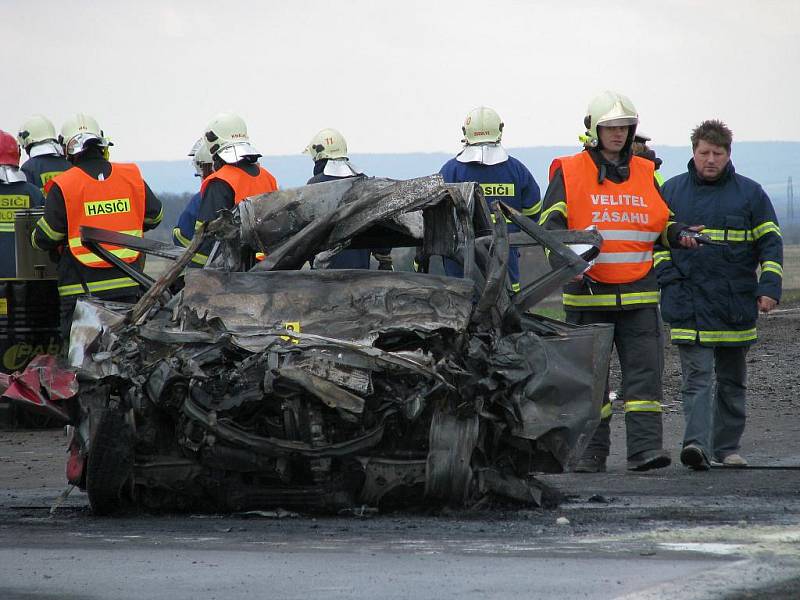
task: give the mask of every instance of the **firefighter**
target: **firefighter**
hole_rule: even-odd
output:
[[[627,439],[627,466],[629,470],[642,471],[669,466],[672,458],[662,447],[662,394],[658,307],[659,294],[653,266],[653,243],[664,234],[671,245],[697,246],[694,240],[680,237],[681,224],[669,222],[669,210],[660,195],[654,177],[654,162],[632,155],[631,148],[638,120],[636,109],[628,98],[614,92],[605,92],[590,102],[585,120],[585,149],[577,154],[554,160],[550,168],[550,182],[544,198],[540,222],[547,229],[584,229],[596,227],[604,237],[600,253],[586,273],[577,277],[564,287],[563,300],[567,321],[576,324],[608,323],[614,325],[614,340],[622,370],[622,398],[624,402]],[[607,391],[601,411],[601,422],[576,468],[580,472],[604,472],[610,448],[611,406]]]
[[[103,260],[81,243],[80,226],[91,226],[142,237],[145,230],[154,228],[161,222],[163,215],[161,203],[143,179],[135,164],[111,163],[104,158],[109,142],[95,119],[85,114],[76,114],[63,124],[59,140],[72,167],[48,182],[44,216],[38,221],[31,238],[33,246],[40,250],[59,250],[58,273],[62,333],[68,338],[73,313],[78,298],[89,294],[104,299],[133,303],[140,295],[139,284],[118,268]],[[144,257],[139,251],[107,245],[113,255],[138,270],[143,269]]]
[[[320,131],[315,135],[303,153],[310,156],[314,162],[313,176],[307,181],[307,185],[347,178],[363,176],[362,172],[355,167],[349,160],[346,140],[338,130],[328,128]],[[315,268],[343,269],[351,268],[360,269],[369,269],[371,256],[375,256],[379,270],[393,270],[393,263],[391,253],[391,248],[347,249],[337,252],[323,263],[322,257],[317,257],[314,262]]]
[[[20,149],[14,137],[5,131],[0,130],[0,278],[16,278],[16,265],[15,218],[16,211],[22,209],[37,208],[43,206],[44,202],[40,189],[28,182],[24,173],[19,169]]]
[[[39,188],[44,194],[44,189],[47,182],[62,172],[70,168],[71,164],[64,158],[63,149],[58,142],[54,126],[50,120],[41,115],[34,115],[21,126],[17,138],[20,146],[24,148],[29,158],[21,167],[28,181]]]
[[[329,128],[318,132],[302,153],[309,155],[314,162],[313,176],[308,180],[307,184],[319,183],[338,179],[358,176],[364,174],[349,162],[346,140],[339,131]]]
[[[490,108],[482,106],[471,110],[466,117],[462,127],[464,147],[458,155],[445,163],[439,172],[447,183],[476,182],[480,184],[485,198],[490,207],[496,200],[501,200],[531,218],[536,219],[541,207],[539,186],[528,169],[518,160],[508,154],[501,144],[504,124],[497,112]],[[508,271],[514,293],[520,290],[519,251],[515,248],[510,248]],[[449,259],[444,260],[445,271],[449,276],[463,277],[463,269],[461,265]],[[509,234],[520,230],[516,225],[508,223]]]
[[[186,248],[190,245],[195,232],[195,226],[200,205],[201,195],[199,190],[190,200],[180,215],[177,223],[173,230],[173,241],[175,245]],[[195,176],[201,178],[201,182],[213,172],[213,163],[212,158],[204,139],[200,137],[194,145],[189,154],[192,160],[192,164],[195,170]],[[193,266],[202,266],[206,263],[208,256],[198,252],[192,259]]]
[[[198,215],[198,224],[214,220],[219,210],[232,208],[248,197],[278,190],[277,182],[272,174],[258,164],[258,159],[261,155],[250,142],[245,122],[240,116],[230,113],[219,113],[208,125],[204,136],[213,161],[214,172],[202,181],[200,209]]]
[[[213,173],[204,179],[201,185],[201,198],[195,229],[216,218],[220,210],[233,208],[246,198],[260,194],[276,191],[278,187],[275,177],[258,163],[258,159],[261,155],[251,143],[244,120],[238,115],[231,113],[220,113],[213,118],[205,129],[204,140],[212,157]],[[202,244],[198,251],[207,257],[214,245],[210,240]],[[255,252],[254,259],[260,259],[264,256]]]

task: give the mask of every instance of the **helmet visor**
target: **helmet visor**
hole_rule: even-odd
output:
[[[72,155],[77,154],[83,151],[90,145],[94,145],[102,147],[106,147],[110,145],[108,141],[103,138],[91,133],[81,133],[69,139],[65,145],[65,150],[68,155]]]
[[[248,142],[236,142],[238,143],[231,144],[220,149],[216,152],[216,156],[226,163],[231,164],[238,162],[247,157],[258,157],[262,155],[257,149]]]
[[[626,126],[637,125],[638,119],[634,117],[622,117],[620,118],[614,118],[606,120],[602,120],[598,123],[598,127],[609,127]]]

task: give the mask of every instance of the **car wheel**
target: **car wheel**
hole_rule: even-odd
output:
[[[133,442],[133,433],[123,414],[116,410],[103,410],[97,423],[87,462],[86,485],[87,492],[93,513],[97,515],[107,515],[120,511],[126,504],[123,494],[123,487],[131,475],[134,461]]]

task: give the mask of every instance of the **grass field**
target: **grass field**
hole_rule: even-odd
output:
[[[146,260],[145,273],[151,277],[156,279],[162,275],[164,271],[168,268],[172,261],[168,259],[155,256],[148,256]]]
[[[784,271],[783,282],[784,296],[783,301],[797,300],[800,299],[800,245],[790,245],[784,247],[784,261],[783,265]]]

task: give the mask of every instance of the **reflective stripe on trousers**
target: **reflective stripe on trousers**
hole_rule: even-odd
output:
[[[722,345],[727,343],[734,344],[757,341],[757,329],[753,328],[744,330],[700,330],[680,328],[670,328],[670,337],[672,342],[693,341],[697,340],[701,343],[713,345],[717,344]]]
[[[651,304],[658,304],[660,296],[659,291],[643,291],[641,292],[632,292],[624,293],[619,295],[615,294],[562,294],[562,301],[566,309],[570,307],[582,308],[599,307],[607,307],[612,308],[620,306],[646,305]]]
[[[656,306],[646,306],[641,308],[624,311],[586,311],[566,310],[566,321],[576,324],[610,323],[614,325],[614,344],[618,352],[623,376],[623,387],[621,394],[625,407],[626,436],[628,457],[647,450],[662,449],[662,424],[661,401],[662,395],[661,370],[663,346],[660,342],[658,313]],[[587,448],[586,455],[608,456],[610,448],[610,428],[611,404],[606,402],[601,409],[602,420]],[[606,384],[605,398],[608,398],[608,384]]]

